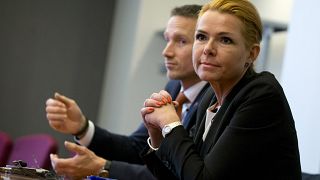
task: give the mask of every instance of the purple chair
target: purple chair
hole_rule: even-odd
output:
[[[9,164],[13,164],[11,163],[16,160],[21,160],[27,163],[27,166],[32,168],[36,168],[51,169],[51,165],[50,156],[48,156],[52,153],[57,153],[58,149],[58,144],[56,140],[51,136],[47,134],[36,134],[32,135],[28,135],[22,136],[16,139],[14,143],[13,149],[10,156],[9,160]]]
[[[0,167],[2,167],[6,166],[8,157],[9,157],[13,144],[13,142],[11,138],[7,133],[3,132],[0,131]]]

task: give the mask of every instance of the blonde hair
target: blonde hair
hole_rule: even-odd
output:
[[[210,10],[214,10],[218,11],[222,13],[226,13],[231,14],[235,16],[240,19],[243,24],[243,31],[242,33],[246,40],[245,44],[246,44],[247,48],[256,43],[260,43],[262,38],[262,34],[263,28],[261,20],[259,14],[254,5],[247,0],[212,0],[212,1],[204,5],[201,10],[199,14],[199,19],[206,11]]]

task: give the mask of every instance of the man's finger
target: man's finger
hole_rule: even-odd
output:
[[[86,151],[86,147],[78,145],[74,143],[67,141],[66,140],[64,144],[67,149],[72,152],[80,155],[85,153]]]
[[[53,168],[57,174],[62,175],[66,175],[64,174],[68,173],[68,168],[69,170],[68,166],[69,168],[71,163],[72,164],[73,159],[71,158],[59,158],[58,155],[54,154],[50,154],[51,163]]]
[[[51,106],[47,106],[46,108],[46,112],[49,113],[55,113],[62,114],[67,112],[67,109],[65,107]]]
[[[51,106],[64,107],[65,109],[66,105],[65,104],[61,102],[51,98],[49,98],[46,102],[46,106]]]
[[[51,164],[53,168],[54,169],[55,169],[55,165],[58,158],[59,158],[58,155],[54,154],[50,154]]]
[[[47,115],[46,115],[48,120],[57,120],[61,121],[67,118],[67,115],[65,114],[59,114],[51,113],[47,113]]]

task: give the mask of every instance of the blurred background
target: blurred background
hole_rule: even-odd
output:
[[[153,92],[161,90],[167,81],[161,53],[165,43],[162,34],[172,8],[176,6],[187,4],[205,4],[208,0],[94,0],[0,0],[0,112],[1,116],[0,125],[0,130],[8,133],[14,138],[27,134],[42,133],[48,133],[57,139],[59,143],[59,154],[66,157],[70,155],[63,147],[63,140],[72,140],[72,137],[55,132],[49,127],[45,114],[45,101],[53,96],[54,92],[58,92],[76,100],[85,115],[95,123],[113,132],[124,134],[130,134],[141,123],[140,110],[145,99]],[[263,20],[265,29],[262,44],[262,50],[256,65],[256,71],[267,70],[273,72],[283,86],[295,118],[298,134],[303,172],[320,173],[320,144],[316,140],[320,135],[320,116],[317,112],[320,101],[318,94],[320,90],[319,80],[320,76],[319,68],[320,50],[320,22],[312,14],[320,4],[317,0],[251,0],[256,6]]]

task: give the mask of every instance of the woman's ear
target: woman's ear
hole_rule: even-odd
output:
[[[250,63],[253,63],[257,58],[259,54],[260,50],[260,45],[258,44],[253,44],[250,49],[250,51],[248,59],[252,60],[251,61]]]

